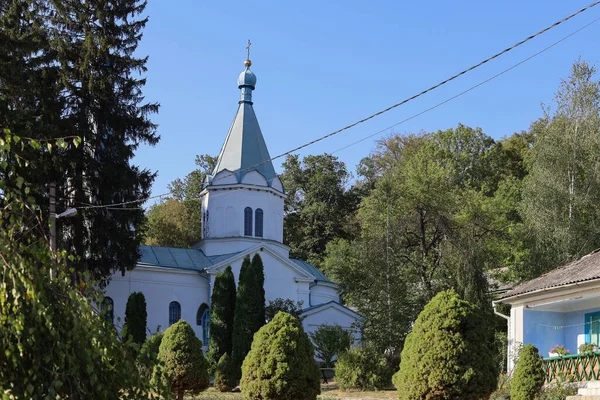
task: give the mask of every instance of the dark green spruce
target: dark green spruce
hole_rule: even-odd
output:
[[[223,273],[219,273],[215,279],[211,302],[210,325],[210,335],[209,350],[207,354],[207,358],[211,371],[214,371],[221,357],[226,353],[231,354],[232,350],[232,340],[234,320],[234,316],[236,305],[236,291],[234,275],[230,266],[228,266]]]

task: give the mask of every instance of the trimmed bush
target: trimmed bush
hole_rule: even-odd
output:
[[[290,314],[279,312],[273,320],[263,327],[255,334],[251,349],[243,363],[242,370],[242,376],[240,386],[245,398],[249,400],[314,400],[320,392],[320,372],[314,357],[314,351],[313,346],[298,320]]]
[[[236,302],[234,321],[232,356],[235,368],[236,378],[240,378],[241,374],[241,366],[243,361],[251,348],[254,334],[265,324],[265,302],[264,279],[264,270],[261,258],[258,254],[255,254],[252,260],[248,256],[244,258],[240,272]]]
[[[527,344],[522,348],[513,378],[511,384],[511,400],[529,400],[534,398],[540,391],[545,379],[541,359],[538,353],[538,349],[531,344]]]
[[[232,350],[232,343],[233,327],[236,299],[236,290],[234,276],[231,268],[229,265],[224,272],[217,274],[211,299],[210,328],[209,350],[207,354],[207,359],[209,363],[211,373],[214,372],[221,357],[226,353],[231,354]]]
[[[314,332],[310,334],[310,336],[315,347],[317,357],[322,360],[322,367],[327,368],[333,367],[333,358],[346,351],[350,348],[353,338],[352,332],[345,330],[338,325],[322,325]]]
[[[372,346],[368,346],[355,348],[340,354],[335,369],[335,379],[342,390],[354,389],[363,390],[380,390],[391,386],[391,381],[393,373],[393,369],[385,356],[381,354]]]
[[[231,359],[226,352],[220,359],[217,365],[215,370],[215,374],[214,385],[216,389],[222,392],[230,391],[235,386],[234,367]]]
[[[140,292],[132,292],[129,297],[126,305],[125,316],[125,324],[123,328],[123,336],[131,335],[134,343],[141,345],[145,342],[146,338],[147,324],[147,315],[146,302],[144,294]]]
[[[136,360],[136,364],[140,373],[140,375],[148,379],[152,377],[154,367],[158,362],[158,358],[159,348],[163,338],[163,332],[158,332],[148,338],[144,343],[138,353]]]
[[[203,355],[201,342],[196,336],[190,325],[183,320],[179,320],[165,331],[162,341],[159,347],[158,359],[160,363],[155,366],[152,380],[155,386],[166,384],[175,395],[181,400],[186,392],[194,395],[209,387],[208,364]]]
[[[472,400],[484,398],[494,391],[498,375],[497,365],[494,356],[494,342],[493,331],[488,328],[489,322],[485,320],[483,313],[474,305],[461,299],[452,289],[439,293],[426,305],[414,324],[412,332],[408,335],[401,355],[400,369],[394,376],[394,385],[398,390],[400,400],[433,399],[457,399]]]

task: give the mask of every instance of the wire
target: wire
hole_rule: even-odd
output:
[[[386,128],[369,135],[338,149],[329,154],[334,154],[344,150],[350,147],[380,134],[388,130],[413,119],[437,108],[493,80],[530,60],[552,48],[567,39],[593,24],[600,21],[600,17],[587,24],[541,50],[495,75],[439,103],[431,107],[409,117]]]
[[[584,12],[600,4],[600,0],[598,0],[537,32],[505,49],[464,70],[416,94],[371,115],[330,133],[308,142],[276,156],[245,168],[213,179],[211,183],[255,168],[261,165],[286,156],[328,138],[338,134],[392,110],[442,86],[479,67],[501,56],[563,23]],[[169,195],[169,192],[147,198],[114,204],[104,205],[90,205],[83,207],[77,207],[81,209],[102,208],[139,203]],[[487,82],[485,81],[454,97],[455,98]],[[432,108],[433,109],[453,99],[451,98]],[[520,63],[513,66],[511,69],[519,65],[528,60],[528,58]],[[426,110],[420,114],[413,116],[415,117],[430,110]],[[509,71],[507,69],[497,76]],[[488,81],[496,78],[492,77]]]

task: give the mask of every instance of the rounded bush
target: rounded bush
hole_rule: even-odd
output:
[[[545,380],[541,359],[535,346],[529,344],[524,346],[521,350],[514,375],[511,384],[511,400],[526,400],[533,399],[539,392]]]
[[[242,363],[242,376],[240,386],[245,398],[251,400],[314,400],[320,392],[320,372],[314,357],[314,351],[313,346],[298,320],[290,314],[280,311],[268,324],[264,326],[255,334],[250,351]]]
[[[365,390],[379,390],[384,389],[390,386],[393,373],[392,367],[384,355],[378,353],[376,349],[370,346],[362,348],[354,348],[340,354],[335,367],[335,379],[342,390],[354,389]]]
[[[144,343],[138,353],[136,360],[136,364],[141,375],[149,379],[151,378],[154,367],[158,361],[159,348],[163,338],[163,333],[159,332],[149,337]]]
[[[497,366],[494,358],[493,333],[483,314],[476,306],[461,299],[454,291],[450,290],[439,293],[427,304],[416,320],[411,333],[407,336],[401,356],[400,370],[394,375],[394,385],[398,390],[400,400],[431,399],[457,399],[472,400],[485,398],[495,389],[498,375]]]
[[[235,386],[234,367],[233,363],[227,352],[219,360],[216,367],[215,372],[214,384],[215,388],[221,392],[226,392],[231,390]]]
[[[208,364],[202,352],[202,344],[189,324],[183,320],[179,320],[165,331],[162,341],[159,347],[158,359],[160,363],[154,369],[153,380],[155,384],[165,383],[178,398],[182,399],[185,392],[195,395],[209,386]]]

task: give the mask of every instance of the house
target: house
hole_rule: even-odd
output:
[[[163,330],[180,319],[187,320],[206,347],[209,337],[209,323],[212,290],[216,275],[231,265],[237,285],[243,257],[260,254],[264,265],[266,301],[282,298],[303,302],[304,330],[310,333],[323,324],[336,324],[355,332],[355,339],[360,340],[358,331],[353,327],[364,318],[341,304],[340,287],[326,277],[314,266],[302,260],[290,258],[290,248],[283,243],[283,226],[285,190],[274,168],[253,107],[252,95],[256,84],[256,75],[250,70],[251,60],[245,60],[245,67],[238,79],[238,86],[241,91],[237,112],[223,144],[214,171],[205,179],[200,195],[202,218],[202,240],[191,249],[144,246],[140,247],[141,257],[134,269],[124,274],[115,273],[105,291],[104,307],[113,311],[108,314],[115,322],[124,320],[125,309],[129,294],[142,291],[147,301],[147,324],[149,331]]]
[[[508,371],[514,369],[514,357],[519,345],[534,344],[544,358],[544,367],[547,374],[547,382],[567,373],[582,381],[596,379],[599,365],[598,354],[578,354],[578,347],[585,343],[600,344],[600,251],[596,250],[580,259],[557,268],[539,277],[523,283],[500,295],[493,303],[496,313],[500,314],[497,307],[502,304],[510,305],[510,316],[505,316],[508,320]],[[551,357],[550,350],[557,345],[562,345],[572,354],[565,357]]]

